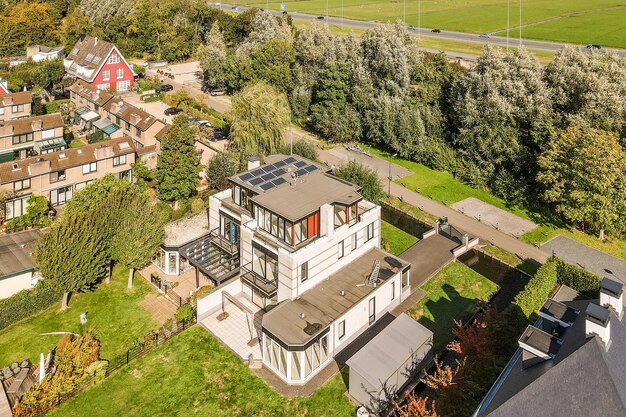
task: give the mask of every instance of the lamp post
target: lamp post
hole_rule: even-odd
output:
[[[391,170],[391,159],[389,159],[388,172],[388,193],[389,197],[391,195],[391,191],[390,190],[392,177]],[[398,154],[396,153],[392,155],[392,158],[395,158]]]

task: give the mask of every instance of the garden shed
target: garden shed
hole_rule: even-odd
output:
[[[430,366],[432,362],[432,349],[433,333],[422,325],[403,313],[395,319],[372,339],[346,362],[349,367],[349,394],[360,403],[369,409],[377,413],[383,411],[394,397],[423,370]]]

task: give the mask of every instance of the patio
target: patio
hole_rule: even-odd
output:
[[[255,361],[262,361],[261,345],[258,338],[261,333],[261,325],[264,312],[256,305],[244,297],[238,297],[236,300],[247,310],[246,312],[241,308],[230,301],[224,300],[224,310],[219,310],[204,318],[200,323],[224,344],[228,348],[245,361],[247,361],[251,354]],[[229,315],[225,318],[221,317],[225,311]]]
[[[151,274],[157,274],[161,279],[171,281],[175,285],[172,291],[184,300],[187,300],[190,296],[192,292],[196,290],[196,269],[192,266],[180,275],[168,275],[151,262],[150,264],[139,271],[140,275],[150,283],[151,283]],[[199,286],[213,285],[211,281],[202,274],[199,274]]]

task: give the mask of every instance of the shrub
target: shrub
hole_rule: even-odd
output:
[[[43,280],[36,285],[33,289],[21,291],[14,295],[8,298],[0,300],[0,330],[5,328],[37,313],[45,309],[58,302],[62,296],[61,292],[53,288],[47,281]]]
[[[160,202],[157,202],[155,207],[159,218],[163,223],[167,223],[168,222],[172,219],[173,213],[173,208],[168,204],[164,202],[158,201]]]
[[[85,372],[83,378],[85,379],[89,379],[95,383],[100,382],[105,379],[107,369],[109,365],[108,361],[104,360],[97,360],[88,365],[85,369]]]
[[[539,309],[543,304],[553,288],[557,283],[557,267],[558,261],[554,258],[550,258],[546,263],[539,268],[533,278],[527,283],[525,287],[515,298],[513,306],[517,306],[526,318],[531,318]]]
[[[303,138],[298,140],[293,143],[293,153],[308,159],[315,161],[318,159],[318,153],[315,144],[310,140],[306,138]],[[285,146],[289,149],[289,144]]]
[[[372,202],[377,203],[381,201],[385,195],[385,192],[383,191],[380,179],[376,171],[354,160],[350,160],[347,164],[342,165],[334,170],[334,175],[344,180],[348,181],[361,187],[361,193],[364,198]]]
[[[601,278],[593,273],[571,264],[565,262],[559,259],[557,262],[557,275],[558,283],[572,288],[579,292],[580,292],[591,298],[598,298],[601,280]]]
[[[193,321],[195,313],[193,307],[189,304],[184,304],[177,309],[176,316],[176,320],[179,322],[189,323]]]
[[[155,173],[149,169],[149,168],[144,165],[140,163],[135,163],[131,164],[131,168],[132,166],[134,176],[143,180],[147,182],[149,182],[155,179]]]
[[[200,288],[195,292],[194,296],[196,299],[200,299],[214,291],[215,287],[212,285],[207,285]]]
[[[214,156],[209,162],[207,169],[207,181],[210,188],[222,190],[228,187],[227,178],[238,173],[239,163],[237,155],[232,152],[227,151],[225,152],[221,152]]]
[[[203,199],[199,196],[194,196],[196,197],[193,197],[189,200],[190,204],[190,208],[192,213],[198,213],[203,210],[205,206],[204,203]]]

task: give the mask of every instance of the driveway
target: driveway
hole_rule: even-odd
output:
[[[165,122],[166,123],[171,124],[174,116],[167,116],[164,114],[164,110],[171,107],[161,101],[149,102],[148,103],[141,101],[139,94],[134,93],[123,96],[124,100],[129,103],[145,111],[151,115]]]

